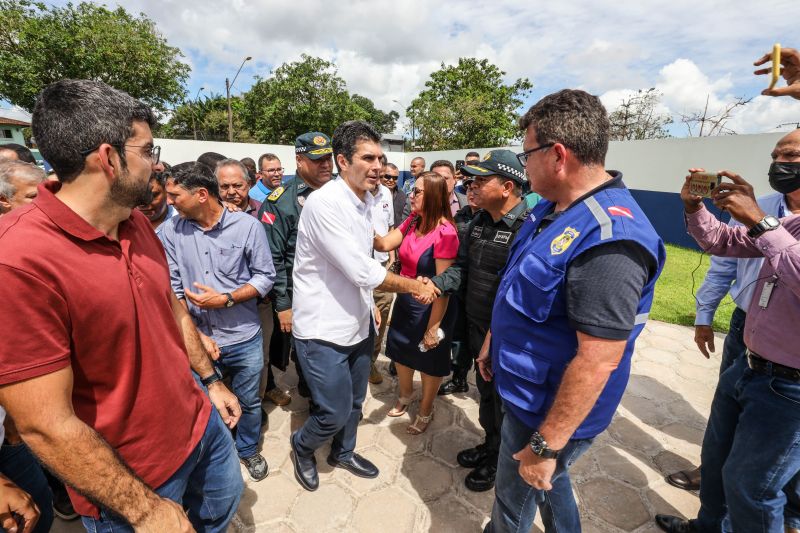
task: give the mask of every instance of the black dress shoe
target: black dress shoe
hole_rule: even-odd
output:
[[[655,521],[659,528],[668,533],[696,533],[696,530],[691,522],[676,516],[661,514],[656,514]]]
[[[497,468],[494,461],[487,460],[486,462],[473,470],[465,477],[465,485],[470,491],[477,492],[482,492],[490,490],[494,487]]]
[[[309,457],[304,457],[298,453],[294,440],[294,433],[290,438],[291,454],[293,462],[295,477],[300,484],[308,491],[316,491],[319,485],[319,480],[315,457],[313,455]]]
[[[491,454],[486,448],[485,443],[472,448],[464,450],[458,453],[457,458],[457,463],[463,467],[474,469],[481,465]]]
[[[347,460],[340,460],[336,459],[332,456],[328,456],[327,461],[330,466],[342,468],[347,470],[357,476],[365,478],[374,478],[378,476],[379,472],[378,468],[370,461],[356,453],[353,453],[352,457]]]
[[[454,378],[441,385],[438,390],[437,395],[443,396],[448,395],[455,393],[465,393],[469,391],[469,386],[465,378],[455,378]]]

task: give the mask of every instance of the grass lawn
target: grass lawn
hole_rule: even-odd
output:
[[[667,244],[667,257],[666,264],[656,285],[654,301],[649,318],[670,323],[693,326],[695,315],[695,295],[701,285],[710,264],[710,257],[706,255],[701,256],[700,252],[682,247]],[[713,326],[715,331],[727,332],[731,314],[736,307],[730,296],[726,296],[720,305],[715,315]]]

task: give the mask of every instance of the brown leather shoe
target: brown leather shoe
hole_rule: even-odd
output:
[[[700,489],[700,466],[695,469],[676,472],[666,476],[665,480],[671,485],[678,488],[690,491],[696,491]]]
[[[273,403],[278,406],[284,406],[288,405],[291,401],[291,396],[284,391],[276,387],[270,390],[265,392],[264,397]]]

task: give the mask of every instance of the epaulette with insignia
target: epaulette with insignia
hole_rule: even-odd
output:
[[[285,188],[282,186],[280,186],[274,190],[267,198],[270,202],[276,202],[281,196],[285,191]]]

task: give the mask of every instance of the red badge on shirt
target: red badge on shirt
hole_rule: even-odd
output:
[[[276,215],[265,211],[262,215],[261,220],[263,222],[268,224],[273,225],[275,220],[276,220]]]
[[[612,206],[608,208],[609,214],[613,216],[624,216],[634,220],[632,213],[628,208],[620,206]]]

